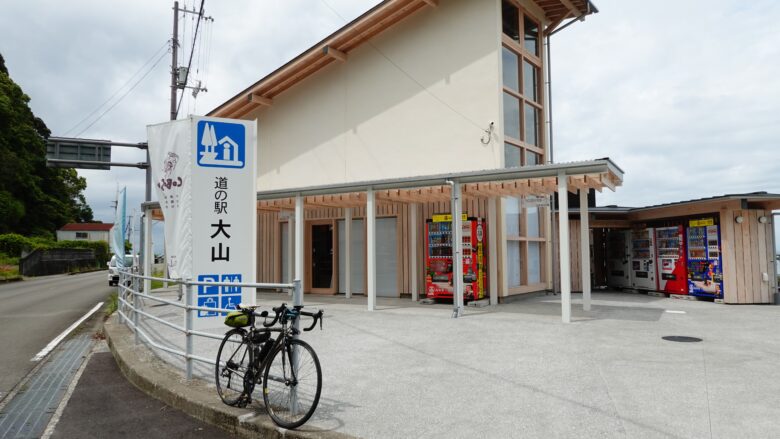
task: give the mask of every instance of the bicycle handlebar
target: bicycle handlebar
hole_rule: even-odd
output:
[[[270,327],[275,325],[281,319],[294,319],[298,318],[302,315],[308,317],[312,317],[313,321],[309,327],[302,329],[305,331],[311,331],[316,326],[319,321],[321,330],[324,311],[322,309],[315,313],[302,311],[303,305],[294,306],[291,310],[285,303],[277,307],[273,307],[274,317],[270,323],[263,322],[263,327]],[[264,311],[258,315],[264,318],[268,317],[268,311]]]
[[[324,314],[323,310],[319,310],[317,313],[313,313],[305,312],[301,311],[300,314],[303,315],[308,316],[313,318],[313,320],[312,325],[307,328],[302,329],[305,331],[311,331],[316,325],[319,320],[320,325],[320,329],[322,329],[322,325],[323,315]]]

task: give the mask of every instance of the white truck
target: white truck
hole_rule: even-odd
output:
[[[119,274],[117,264],[117,255],[112,255],[111,260],[107,263],[108,269],[108,282],[109,286],[113,286],[118,285],[119,278]],[[138,257],[131,254],[126,254],[124,257],[124,266],[128,268],[134,268],[138,266]]]

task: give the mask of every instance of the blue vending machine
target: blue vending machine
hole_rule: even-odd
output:
[[[688,270],[688,290],[691,295],[723,299],[723,278],[719,231],[719,227],[711,217],[707,219],[691,220],[686,231],[687,240]]]

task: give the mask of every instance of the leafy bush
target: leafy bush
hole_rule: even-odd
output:
[[[98,266],[104,266],[110,258],[111,254],[109,248],[108,243],[104,241],[56,241],[50,238],[41,236],[31,237],[25,237],[21,235],[10,233],[12,234],[0,234],[0,254],[4,254],[10,257],[19,257],[24,250],[30,251],[38,249],[44,250],[57,248],[62,249],[85,248],[94,250],[97,263]]]
[[[30,249],[31,244],[29,239],[21,235],[13,233],[9,233],[0,235],[0,252],[11,257],[19,257],[24,249]]]

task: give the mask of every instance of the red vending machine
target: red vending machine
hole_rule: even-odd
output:
[[[683,236],[683,225],[668,227],[655,228],[656,238],[656,249],[659,290],[665,292],[673,294],[688,294],[687,266],[686,261],[685,242]]]
[[[426,297],[434,299],[452,299],[454,290],[453,281],[452,216],[447,214],[435,215],[426,221]],[[467,217],[464,215],[462,223],[463,251],[464,300],[477,300],[487,297],[487,282],[486,251],[487,233],[485,221],[480,218]]]

